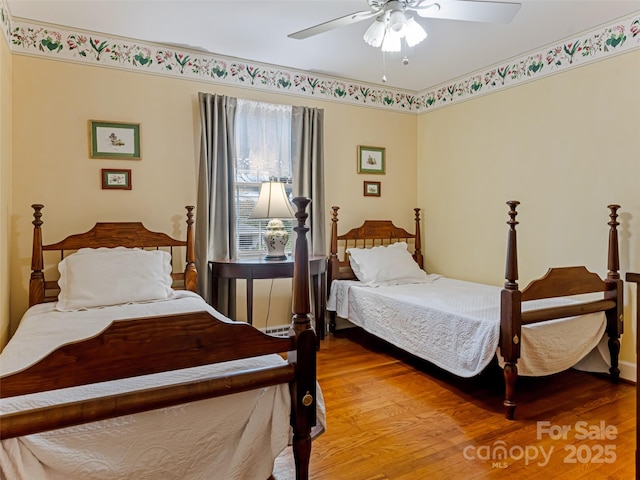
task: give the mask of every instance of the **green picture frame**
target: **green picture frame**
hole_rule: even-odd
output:
[[[357,162],[358,173],[363,174],[385,174],[385,148],[381,147],[362,146],[358,146],[358,153]]]
[[[89,120],[89,132],[90,158],[101,159],[122,159],[141,160],[140,137],[140,123],[127,123]]]

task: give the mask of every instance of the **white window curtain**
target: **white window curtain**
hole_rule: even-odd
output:
[[[283,182],[291,199],[293,184],[293,172],[291,156],[291,120],[292,106],[274,104],[238,99],[235,118],[235,173],[234,188],[236,215],[236,250],[239,256],[263,253],[266,249],[262,235],[266,227],[267,220],[249,219],[257,200],[261,183],[273,179]],[[283,219],[286,228],[291,233],[292,221]],[[285,251],[291,252],[291,240]]]

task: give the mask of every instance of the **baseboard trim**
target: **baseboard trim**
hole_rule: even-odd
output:
[[[620,377],[626,381],[628,381],[632,383],[636,383],[637,379],[637,365],[633,363],[626,361],[620,361],[619,363],[620,373]]]

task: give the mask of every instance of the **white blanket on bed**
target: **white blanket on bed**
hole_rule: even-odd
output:
[[[490,362],[498,348],[500,329],[500,288],[433,275],[429,275],[427,283],[376,287],[363,286],[357,281],[333,281],[327,308],[365,330],[412,354],[429,361],[442,368],[461,377],[471,377],[481,372]],[[539,376],[560,372],[575,365],[598,345],[604,335],[606,324],[604,312],[523,326],[521,356],[518,362],[518,373],[527,376]],[[567,303],[572,301],[564,298],[524,302],[524,310]]]
[[[274,459],[289,443],[290,398],[287,384],[226,396],[17,438],[2,440],[0,450],[0,478],[25,480],[158,479],[266,479],[271,475]],[[0,373],[6,374],[26,367],[62,344],[97,334],[109,325],[111,320],[206,310],[223,321],[230,321],[210,307],[198,296],[189,292],[177,292],[171,300],[141,304],[133,304],[74,312],[56,312],[53,303],[33,306],[24,317],[16,333],[0,356]],[[80,399],[188,381],[245,369],[284,364],[284,360],[278,355],[269,355],[230,362],[11,398],[0,400],[0,412],[5,413]],[[325,428],[324,405],[319,387],[317,393],[320,427]]]

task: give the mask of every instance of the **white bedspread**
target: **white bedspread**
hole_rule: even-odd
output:
[[[264,480],[271,475],[274,459],[289,443],[290,398],[287,384],[221,397],[18,438],[2,440],[0,451],[0,478],[25,480],[160,479],[213,479]],[[230,321],[210,307],[198,296],[189,292],[176,292],[174,298],[167,301],[111,307],[69,313],[53,311],[53,304],[38,305],[29,309],[14,336],[0,355],[0,373],[6,374],[26,367],[62,344],[97,334],[109,325],[110,320],[205,310],[224,321]],[[244,369],[281,364],[285,362],[279,355],[268,355],[224,363],[5,399],[0,401],[0,412],[5,413],[74,400],[192,380]],[[320,428],[325,428],[324,405],[319,387],[317,397]]]
[[[332,283],[327,309],[361,327],[365,330],[412,354],[429,361],[442,368],[461,377],[471,377],[481,372],[489,363],[498,350],[500,330],[500,288],[433,275],[429,275],[428,283],[375,287],[362,286],[358,281],[336,281]],[[518,362],[519,375],[538,376],[557,373],[573,366],[595,349],[603,337],[606,326],[604,312],[523,326],[521,356]],[[523,309],[529,309],[568,303],[573,300],[563,298],[524,302]]]

